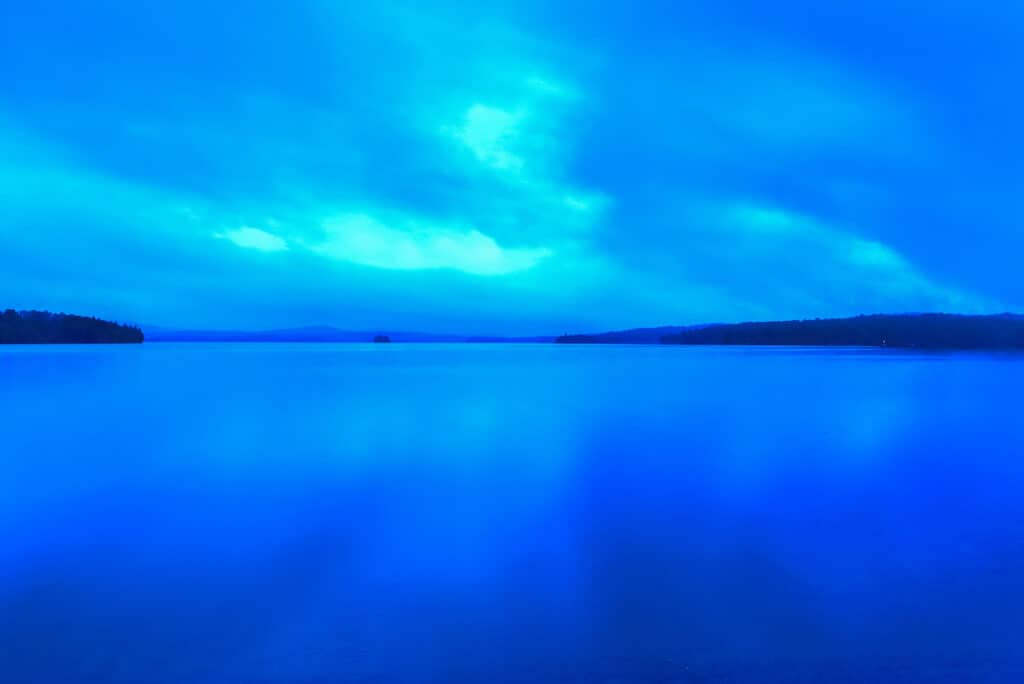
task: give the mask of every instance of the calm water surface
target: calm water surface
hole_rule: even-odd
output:
[[[1024,675],[1024,357],[976,355],[914,355],[880,351],[504,345],[145,345],[137,347],[0,347],[0,682],[24,683],[633,682],[1020,682]]]

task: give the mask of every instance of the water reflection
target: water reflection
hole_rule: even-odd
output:
[[[0,643],[15,645],[0,666],[3,681],[202,682],[409,681],[856,681],[904,678],[910,681],[1008,681],[1021,669],[1024,609],[1021,483],[1024,429],[1014,402],[1024,371],[1015,358],[824,351],[473,345],[146,345],[139,349],[91,348],[0,350],[0,416],[4,417],[3,495],[0,505]]]

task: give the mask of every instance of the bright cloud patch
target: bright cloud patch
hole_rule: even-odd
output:
[[[278,236],[263,230],[246,226],[237,229],[215,234],[215,237],[229,240],[237,246],[267,252],[274,252],[288,250],[288,243]]]
[[[602,191],[571,182],[568,172],[576,140],[574,130],[567,126],[567,117],[587,102],[574,87],[555,78],[535,76],[512,80],[514,88],[501,99],[508,104],[498,107],[481,98],[468,101],[460,117],[438,127],[453,153],[452,178],[458,178],[456,198],[459,223],[475,226],[499,240],[556,245],[559,253],[578,248],[590,239],[589,230],[602,222],[613,199]]]
[[[449,129],[450,134],[465,145],[481,163],[498,170],[515,172],[521,170],[524,162],[522,158],[513,152],[511,148],[519,132],[519,128],[523,115],[481,104],[474,104],[467,111],[463,122],[458,126]]]
[[[335,217],[325,222],[326,240],[310,246],[315,252],[337,259],[379,268],[395,270],[452,269],[478,275],[501,275],[529,269],[552,252],[543,248],[503,248],[492,238],[474,229],[458,229],[410,220],[399,220],[398,226],[386,224],[367,214],[355,213]]]

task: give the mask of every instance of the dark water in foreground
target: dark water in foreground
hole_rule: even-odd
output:
[[[618,682],[1019,682],[1024,673],[1024,357],[821,350],[467,345],[148,345],[137,347],[0,347],[0,683]]]

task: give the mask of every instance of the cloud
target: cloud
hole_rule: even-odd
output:
[[[471,98],[460,110],[459,119],[440,124],[441,140],[448,144],[447,154],[451,164],[452,195],[446,199],[453,213],[497,239],[556,245],[559,252],[569,243],[578,246],[589,239],[586,233],[602,223],[614,199],[606,191],[571,180],[570,170],[576,146],[575,133],[570,122],[586,102],[579,88],[551,75],[543,77],[535,66],[523,67],[524,76],[514,79],[504,78],[506,88],[501,107],[482,98]]]
[[[552,254],[547,248],[503,248],[492,238],[474,229],[463,229],[426,223],[416,219],[402,218],[390,225],[364,213],[352,213],[333,217],[324,222],[325,239],[309,246],[314,252],[332,258],[382,269],[396,270],[451,269],[481,276],[504,275],[528,269]]]
[[[524,114],[510,112],[494,107],[476,103],[467,110],[464,120],[460,125],[443,129],[469,149],[481,163],[501,171],[516,173],[522,170],[524,160],[511,150],[515,142]]]
[[[939,283],[922,272],[893,248],[881,242],[864,238],[822,219],[777,207],[745,203],[732,203],[713,208],[708,217],[717,232],[739,251],[746,266],[761,278],[764,293],[780,302],[787,300],[779,290],[799,290],[807,308],[822,311],[855,309],[920,311],[929,310],[979,312],[992,309],[997,305],[974,294]],[[776,285],[781,281],[788,283],[781,289]]]
[[[373,325],[387,311],[429,327],[545,331],[575,322],[588,327],[921,309],[976,310],[1020,308],[1024,293],[1012,255],[1023,248],[1015,190],[1020,186],[1022,99],[1005,79],[1005,66],[1021,53],[1019,13],[964,10],[970,17],[897,18],[878,1],[808,14],[809,0],[785,0],[766,9],[763,3],[687,3],[648,9],[573,1],[554,14],[522,3],[439,4],[426,13],[418,3],[308,3],[288,14],[252,7],[241,25],[234,10],[178,4],[155,24],[124,3],[100,3],[59,25],[30,10],[9,13],[0,86],[0,252],[8,256],[0,287],[23,306],[63,306],[155,323],[235,320],[237,325],[336,323]],[[899,31],[862,30],[897,22]]]
[[[236,229],[214,234],[215,237],[228,240],[240,247],[266,252],[274,252],[285,251],[289,249],[289,245],[283,238],[263,230],[247,226]]]

